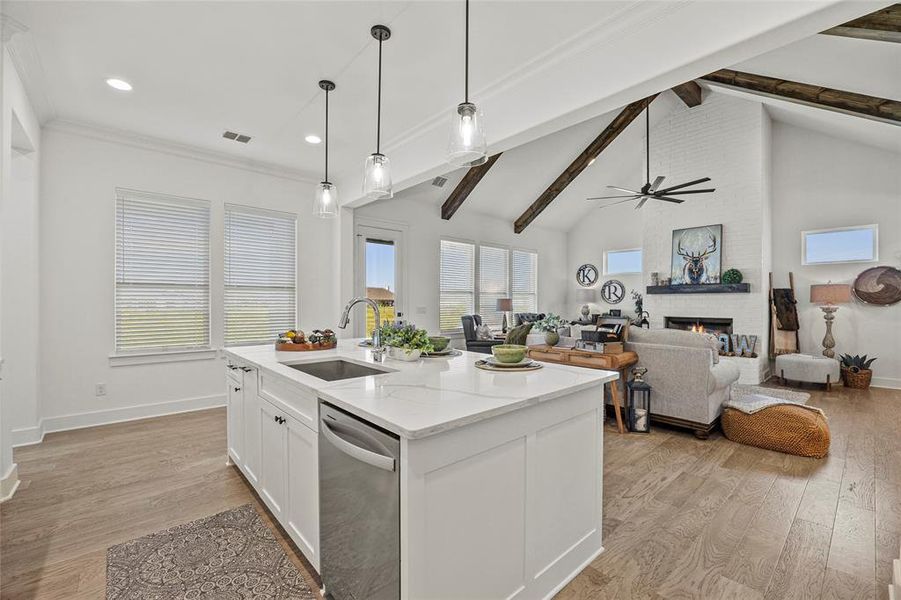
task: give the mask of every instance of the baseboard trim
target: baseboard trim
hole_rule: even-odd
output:
[[[14,429],[10,432],[12,447],[20,447],[37,444],[42,442],[44,437],[43,422],[41,421],[37,426]]]
[[[0,503],[7,501],[14,495],[20,483],[18,476],[17,464],[13,463],[5,476],[0,481]]]
[[[119,423],[149,418],[196,411],[224,406],[226,402],[226,394],[218,394],[207,396],[197,397],[158,403],[140,405],[44,418],[41,423],[42,436],[48,433]]]
[[[871,386],[880,388],[897,389],[901,389],[901,378],[879,377],[873,377],[872,379]]]

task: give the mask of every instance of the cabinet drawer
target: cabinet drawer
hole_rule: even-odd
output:
[[[295,383],[261,369],[259,380],[259,395],[296,418],[302,423],[313,430],[318,432],[318,406],[316,396],[310,391]]]
[[[561,363],[566,362],[566,354],[559,352],[549,351],[529,350],[529,357],[535,360],[544,360]]]
[[[569,362],[574,365],[599,369],[611,369],[610,360],[605,357],[599,356],[588,356],[570,355]]]

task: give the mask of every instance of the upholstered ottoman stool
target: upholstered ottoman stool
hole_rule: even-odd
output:
[[[726,403],[721,418],[721,425],[726,438],[738,443],[805,457],[823,458],[828,454],[831,436],[826,417],[820,409],[761,395],[749,395],[737,401],[733,400]]]
[[[811,383],[822,383],[826,385],[827,390],[831,390],[832,383],[838,381],[840,377],[840,366],[837,360],[823,356],[816,356],[801,354],[783,354],[776,357],[775,365],[776,373],[784,385],[789,381],[795,381]]]

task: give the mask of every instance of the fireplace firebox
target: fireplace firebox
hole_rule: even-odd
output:
[[[733,319],[729,318],[703,317],[675,317],[667,316],[665,319],[665,327],[672,329],[695,331],[714,334],[715,335],[724,334],[732,334]]]

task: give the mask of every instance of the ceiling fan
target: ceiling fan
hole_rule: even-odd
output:
[[[671,197],[687,194],[714,193],[715,188],[688,190],[682,189],[711,180],[707,177],[662,189],[659,188],[666,177],[660,175],[652,182],[650,181],[649,168],[650,139],[649,130],[649,103],[645,110],[646,118],[646,182],[640,191],[636,191],[616,186],[607,186],[608,188],[628,193],[625,195],[619,195],[587,198],[587,200],[611,200],[615,199],[618,201],[603,205],[599,208],[604,208],[635,200],[640,200],[634,209],[641,209],[649,199],[659,200],[678,204],[683,203],[684,199]]]

